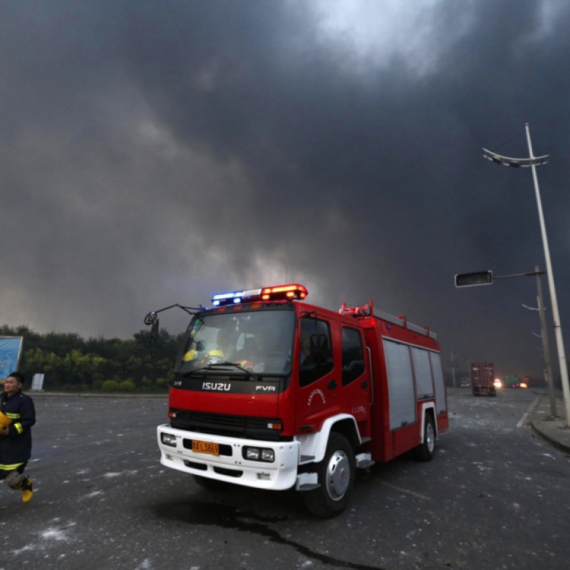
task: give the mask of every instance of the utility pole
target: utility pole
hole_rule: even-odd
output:
[[[543,273],[539,271],[539,266],[535,266],[535,270],[538,296],[537,297],[538,307],[534,308],[523,305],[526,309],[539,311],[541,327],[541,337],[543,345],[543,351],[545,367],[544,372],[545,380],[547,384],[550,403],[551,414],[553,418],[558,417],[556,401],[554,390],[552,368],[550,358],[547,331],[545,313],[540,275]]]

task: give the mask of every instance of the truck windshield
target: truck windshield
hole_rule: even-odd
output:
[[[282,375],[290,373],[292,357],[295,315],[294,310],[260,310],[248,312],[197,315],[191,322],[185,337],[183,346],[178,358],[175,372],[179,374],[190,374],[194,372],[231,372],[232,376],[243,374],[244,379],[254,374],[271,375]]]

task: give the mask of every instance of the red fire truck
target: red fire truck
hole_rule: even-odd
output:
[[[447,402],[438,339],[431,330],[411,324],[405,317],[396,317],[376,311],[371,304],[361,307],[342,307],[338,313],[304,302],[308,290],[298,283],[214,295],[212,309],[181,307],[193,314],[177,360],[169,394],[169,423],[156,428],[162,465],[193,475],[200,485],[211,488],[222,482],[269,490],[295,489],[301,492],[308,508],[314,515],[328,519],[344,510],[353,486],[356,468],[367,469],[376,461],[385,462],[412,449],[419,460],[432,460],[437,437],[448,428]],[[158,331],[157,311],[148,314],[144,321]]]

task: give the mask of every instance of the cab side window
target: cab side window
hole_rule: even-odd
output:
[[[364,373],[365,368],[364,363],[363,351],[361,335],[359,331],[351,328],[343,327],[342,332],[342,385],[344,386],[355,380]]]
[[[333,358],[330,328],[326,321],[313,318],[306,317],[301,319],[300,340],[300,386],[306,386],[318,380],[333,370]]]

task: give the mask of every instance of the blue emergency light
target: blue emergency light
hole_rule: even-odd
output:
[[[217,294],[212,297],[212,302],[214,306],[218,306],[248,302],[259,300],[267,301],[272,300],[281,300],[304,299],[308,294],[308,290],[303,285],[295,284],[282,285],[249,290],[234,291],[230,292]]]
[[[252,300],[257,297],[261,294],[261,289],[253,289],[255,290],[236,291],[214,295],[212,298],[213,305],[218,306],[230,304],[237,304],[248,301]]]
[[[243,291],[235,291],[233,292],[223,293],[212,296],[212,301],[215,306],[224,305],[230,303],[240,303],[243,297]]]

